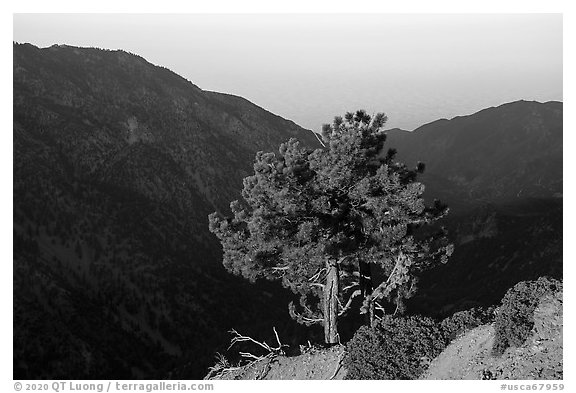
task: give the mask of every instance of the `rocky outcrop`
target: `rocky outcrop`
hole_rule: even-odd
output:
[[[496,357],[492,355],[492,349],[494,338],[494,325],[483,325],[468,332],[451,343],[432,363],[421,379],[481,379],[546,380],[563,378],[563,312],[562,291],[558,293],[544,297],[534,312],[534,327],[531,335],[520,348],[508,348],[502,356]]]

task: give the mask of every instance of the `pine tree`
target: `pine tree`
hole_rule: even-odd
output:
[[[280,280],[285,287],[300,295],[300,307],[290,303],[290,313],[298,322],[309,325],[323,323],[326,342],[331,344],[339,342],[337,320],[352,307],[354,297],[363,298],[362,312],[373,322],[375,305],[382,311],[381,302],[395,305],[395,313],[403,310],[403,300],[414,293],[418,275],[430,266],[445,261],[452,251],[443,230],[435,232],[425,228],[448,212],[448,208],[437,201],[430,207],[426,206],[422,197],[424,186],[415,180],[424,169],[422,163],[412,170],[395,161],[394,149],[384,150],[386,135],[382,130],[387,118],[382,112],[373,117],[361,110],[335,119],[332,125],[323,125],[322,136],[323,149],[309,150],[293,139],[281,145],[278,154],[258,152],[254,164],[254,174],[244,179],[243,200],[230,203],[232,217],[226,218],[216,213],[210,214],[210,229],[221,241],[224,253],[223,263],[229,271],[254,281],[258,279]],[[373,289],[371,269],[373,264],[384,273],[385,279]]]

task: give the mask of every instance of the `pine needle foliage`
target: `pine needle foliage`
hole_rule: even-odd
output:
[[[366,311],[370,303],[377,300],[389,301],[400,306],[403,300],[414,292],[418,273],[438,263],[445,262],[452,251],[444,231],[417,231],[422,227],[434,222],[447,213],[448,208],[437,201],[431,206],[426,206],[422,197],[424,186],[416,180],[425,167],[421,164],[412,169],[396,161],[394,149],[384,149],[386,135],[382,129],[387,119],[383,113],[372,116],[360,110],[334,119],[333,123],[322,127],[322,141],[324,148],[313,150],[305,148],[294,138],[283,144],[276,153],[257,152],[254,164],[254,174],[244,179],[242,200],[230,203],[232,216],[227,218],[215,212],[209,216],[210,231],[218,237],[223,247],[223,264],[229,271],[253,281],[259,279],[280,280],[285,287],[300,295],[300,306],[290,305],[290,314],[302,324],[336,324],[334,320],[350,309],[353,299],[362,294]],[[359,263],[376,264],[388,277],[370,293],[362,293],[359,289]]]

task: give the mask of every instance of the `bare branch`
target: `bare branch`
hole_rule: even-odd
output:
[[[300,323],[307,325],[305,326],[310,326],[315,324],[319,324],[324,322],[324,318],[318,317],[310,308],[305,305],[302,305],[304,309],[308,314],[310,316],[307,316],[301,313],[297,312],[295,307],[292,301],[289,306],[289,312],[292,318],[296,320]]]
[[[400,304],[397,302],[396,305],[395,310],[392,315],[394,315],[394,317],[397,313],[399,309]]]
[[[326,271],[326,268],[321,268],[316,274],[311,277],[308,281],[315,281],[319,278],[323,271]]]
[[[332,375],[329,379],[332,380],[335,378],[342,366],[342,362],[344,358],[345,352],[343,352],[339,355],[337,367]]]
[[[247,352],[239,352],[239,354],[243,357],[247,359],[250,359],[261,360],[265,358],[265,356],[257,356]]]
[[[401,251],[396,258],[396,262],[394,267],[392,271],[389,275],[386,281],[382,283],[375,288],[372,294],[374,299],[381,298],[387,295],[395,288],[391,285],[395,283],[392,280],[396,278],[396,271],[403,265],[404,261],[408,258]]]
[[[324,322],[324,319],[322,318],[309,318],[302,315],[300,315],[303,320],[307,325],[310,324],[319,324]]]
[[[272,267],[271,269],[275,271],[285,271],[289,269],[289,267],[287,264],[286,266],[276,267]]]
[[[317,318],[319,317],[313,318],[309,317],[297,312],[295,310],[293,311],[295,316],[302,321],[302,323],[308,326],[315,324],[320,324],[324,322],[324,318]],[[311,314],[313,314],[311,310],[308,308],[305,309]]]
[[[231,332],[230,333],[236,336],[231,340],[231,345],[227,348],[229,349],[235,344],[239,342],[252,342],[270,352],[272,351],[272,349],[268,344],[264,343],[262,343],[248,336],[244,336],[240,334],[234,329],[233,329],[229,331]]]
[[[277,332],[274,326],[273,329],[278,345],[279,350],[281,348],[282,348],[283,345],[281,343]]]
[[[376,320],[380,320],[383,318],[379,316],[378,316],[376,312],[378,311],[382,313],[382,315],[386,315],[386,310],[376,301],[374,301],[374,317]]]
[[[348,256],[344,256],[338,259],[337,264],[341,264],[342,263],[347,259],[351,258],[351,256],[347,255]]]
[[[272,347],[265,342],[260,342],[248,336],[244,336],[240,334],[233,328],[230,332],[235,335],[231,341],[231,343],[228,349],[229,349],[235,344],[239,342],[251,342],[263,348],[267,351],[267,355],[258,356],[253,354],[249,352],[238,352],[242,357],[247,360],[251,359],[248,364],[249,365],[253,363],[267,358],[271,358],[278,355],[284,354],[283,349],[288,346],[281,343],[277,332],[274,326],[273,329],[278,345],[277,347]]]
[[[354,298],[357,296],[361,295],[361,291],[358,289],[351,294],[345,306],[343,307],[342,308],[338,315],[340,317],[350,309],[353,299]],[[341,304],[339,300],[340,306]]]
[[[322,140],[316,132],[313,132],[320,144],[324,147],[326,147],[325,143]]]
[[[344,292],[355,287],[359,286],[359,282],[353,282],[353,283],[343,288],[342,287],[342,292]]]

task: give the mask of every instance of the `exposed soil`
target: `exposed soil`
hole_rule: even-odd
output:
[[[480,326],[455,339],[440,355],[432,361],[428,369],[419,379],[436,380],[470,380],[491,379],[554,380],[563,378],[563,309],[562,292],[544,297],[534,312],[534,327],[531,335],[520,348],[508,348],[501,357],[492,356],[492,348],[495,336],[493,324]],[[341,345],[326,349],[306,349],[302,355],[292,357],[278,356],[267,358],[242,367],[228,369],[207,377],[216,379],[271,380],[307,380],[311,379],[324,380],[332,379],[341,380],[345,378],[347,372],[342,364],[346,348]]]
[[[494,338],[494,325],[484,325],[472,330],[461,337],[453,341],[432,363],[421,379],[451,379],[455,380],[466,379],[563,379],[563,334],[562,293],[558,293],[544,298],[534,313],[535,324],[531,335],[520,348],[508,348],[502,356],[498,357],[492,356],[491,351]]]
[[[327,349],[311,349],[300,355],[292,357],[279,356],[255,362],[248,366],[243,367],[226,371],[219,375],[217,379],[233,380],[237,379],[248,380],[330,380],[328,379],[341,380],[345,378],[346,371],[342,366],[342,362],[344,355],[344,346],[337,346]]]

